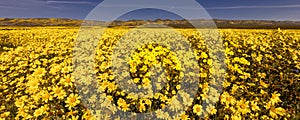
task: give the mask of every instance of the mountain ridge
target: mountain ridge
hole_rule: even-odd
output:
[[[289,29],[300,29],[300,21],[287,21],[265,20],[230,20],[220,19],[206,20],[202,19],[190,20],[191,21],[185,20],[173,20],[167,19],[145,20],[129,20],[125,21],[121,20],[117,20],[110,22],[90,20],[81,20],[65,18],[0,18],[0,26],[80,26],[84,23],[84,26],[98,26],[115,27],[122,26],[129,27],[133,27],[148,24],[163,24],[171,27],[178,28],[191,28],[193,27],[190,22],[195,23],[199,26],[203,27],[204,28],[217,26],[219,28],[228,28],[255,29],[260,29],[258,28],[267,29],[274,29],[278,28]]]

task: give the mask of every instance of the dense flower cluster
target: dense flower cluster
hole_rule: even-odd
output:
[[[300,30],[244,30],[224,29],[220,30],[226,56],[226,69],[217,66],[218,59],[212,53],[217,53],[217,50],[207,48],[206,44],[213,44],[213,41],[205,41],[207,36],[198,33],[191,29],[176,29],[188,42],[193,49],[197,63],[184,63],[188,66],[200,66],[197,75],[192,72],[186,74],[179,56],[167,46],[153,43],[142,45],[131,53],[126,64],[113,65],[111,61],[114,47],[121,38],[128,30],[124,28],[108,28],[103,36],[98,35],[98,28],[92,29],[93,36],[81,36],[86,39],[95,38],[100,40],[94,57],[95,61],[95,68],[83,67],[78,71],[74,70],[73,51],[89,48],[74,48],[74,42],[78,32],[78,28],[64,27],[23,27],[0,31],[1,46],[0,51],[0,118],[15,119],[88,119],[122,119],[114,114],[125,116],[125,112],[132,112],[130,119],[135,119],[139,117],[134,113],[150,113],[147,118],[154,117],[164,119],[190,119],[203,117],[207,119],[300,119],[300,58]],[[114,66],[120,68],[127,65],[130,79],[122,75],[127,81],[117,81],[114,75]],[[181,83],[183,78],[188,79],[190,83],[196,81],[191,76],[197,76],[198,90],[190,89]],[[122,84],[135,84],[138,91],[144,91],[139,94],[131,93],[121,88]],[[168,33],[160,39],[175,39],[173,33]],[[86,75],[90,69],[94,71],[97,79],[93,81],[93,76]],[[221,83],[218,79],[220,74],[226,75]],[[141,39],[148,38],[143,34],[137,34]],[[195,91],[195,97],[185,91]],[[89,58],[82,56],[80,60],[84,61]],[[171,112],[165,112],[162,108],[168,108]],[[79,81],[74,74],[82,76]],[[88,99],[84,99],[82,95],[89,95]],[[83,84],[90,87],[76,87]],[[182,112],[183,106],[189,106]],[[87,49],[81,52],[89,52]],[[192,58],[185,58],[187,61]],[[178,44],[179,48],[183,47]],[[177,112],[180,114],[172,114]]]

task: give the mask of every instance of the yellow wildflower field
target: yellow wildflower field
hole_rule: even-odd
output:
[[[214,69],[215,62],[208,49],[204,40],[205,36],[197,33],[192,29],[176,29],[187,41],[192,48],[197,63],[183,63],[188,66],[199,66],[198,74],[183,72],[187,70],[181,68],[182,64],[174,51],[167,46],[153,43],[143,45],[132,52],[125,65],[111,64],[114,47],[118,41],[128,30],[127,28],[107,28],[105,34],[100,37],[97,32],[98,27],[91,31],[95,36],[85,36],[86,38],[93,37],[100,40],[95,51],[94,64],[95,80],[88,75],[89,67],[81,67],[77,74],[74,68],[73,53],[75,44],[79,31],[79,27],[0,27],[0,119],[7,119],[120,119],[122,115],[127,117],[121,119],[139,119],[137,115],[126,116],[124,112],[141,113],[148,113],[149,118],[154,117],[162,119],[234,119],[300,119],[300,30],[228,29],[220,29],[219,33],[224,47],[225,69]],[[135,84],[137,88],[144,92],[138,95],[121,89],[126,83]],[[112,70],[129,66],[127,70],[120,73],[121,77],[129,81],[118,81]],[[183,77],[190,82],[197,81],[198,90],[190,89],[184,84],[180,84]],[[136,35],[142,39],[147,38],[142,29]],[[177,39],[170,33],[165,33],[164,39]],[[222,81],[217,80],[219,73],[224,75]],[[161,109],[168,107],[171,112],[166,112]],[[195,91],[195,96],[190,96],[189,91]],[[127,72],[131,79],[121,75]],[[160,77],[153,79],[153,73]],[[82,76],[80,81],[74,75]],[[160,28],[151,28],[150,31],[154,31]],[[77,87],[83,84],[90,87]],[[182,111],[183,106],[189,107]],[[89,95],[88,100],[84,95]],[[198,79],[192,79],[193,75]],[[185,87],[187,91],[181,91]]]

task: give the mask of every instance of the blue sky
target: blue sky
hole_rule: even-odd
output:
[[[295,20],[300,21],[300,0],[197,0],[198,3],[203,6],[212,18],[217,19],[248,19],[271,20]],[[83,19],[99,4],[104,0],[1,0],[0,5],[0,18],[62,18]],[[144,19],[153,19],[157,18],[170,19],[175,19],[179,17],[175,15],[167,12],[157,10],[146,9],[142,10],[136,11],[123,16],[124,19],[131,18]],[[184,3],[186,0],[180,0]],[[150,1],[148,0],[139,0],[142,1]],[[107,11],[108,14],[111,11]]]

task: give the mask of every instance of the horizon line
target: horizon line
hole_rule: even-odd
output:
[[[237,19],[221,18],[205,19],[201,18],[195,19],[174,19],[162,18],[159,18],[155,19],[125,19],[127,20],[121,19],[117,19],[113,21],[128,21],[137,20],[150,21],[159,20],[157,19],[166,20],[189,20],[187,21],[194,20],[213,20],[211,21],[216,20],[228,20],[226,21],[235,20],[249,20],[266,21],[287,21],[300,22],[300,20],[287,20],[289,19],[285,20],[271,19]],[[108,21],[94,20],[90,20],[74,18],[70,18],[56,17],[0,17],[0,19],[66,19],[75,20],[92,21],[109,22],[114,22],[112,21]]]

